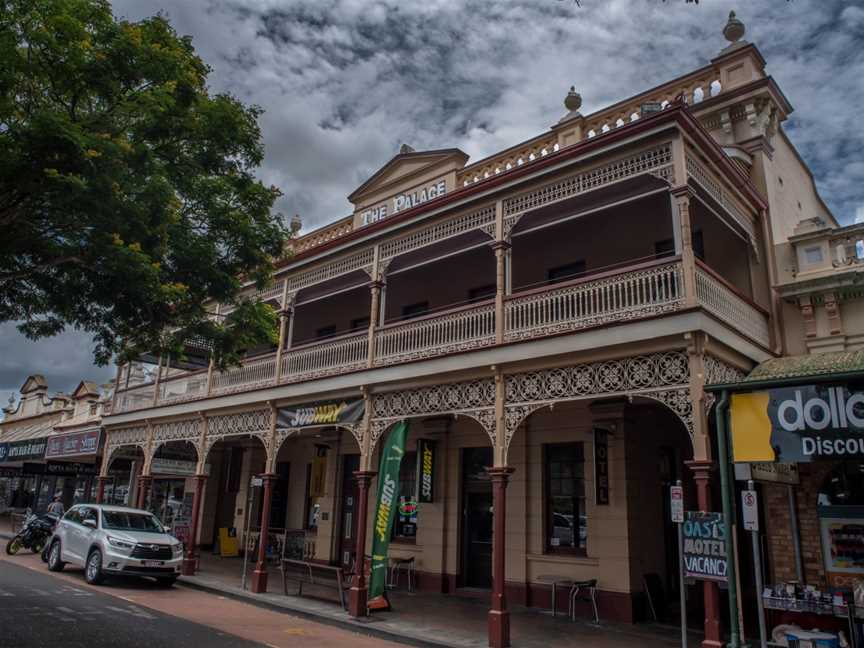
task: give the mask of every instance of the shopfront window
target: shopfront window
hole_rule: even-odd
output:
[[[825,479],[819,491],[817,499],[824,567],[828,584],[833,587],[854,587],[856,582],[864,575],[864,462],[854,461],[844,461],[836,465]]]
[[[416,535],[418,510],[416,492],[416,472],[417,452],[407,452],[403,457],[400,467],[398,508],[393,527],[392,539],[414,539]]]
[[[170,479],[154,479],[152,487],[152,496],[150,510],[162,523],[168,529],[173,528],[175,521],[179,521],[184,518],[183,511],[186,479],[182,478],[178,479],[172,478]]]
[[[584,458],[583,443],[568,443],[566,444],[547,444],[544,449],[546,504],[547,550],[553,552],[585,553],[587,536],[587,522],[585,509]]]

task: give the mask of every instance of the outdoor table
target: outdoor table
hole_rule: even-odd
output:
[[[559,585],[569,588],[573,586],[575,581],[573,579],[566,577],[554,575],[541,575],[537,577],[538,582],[551,583],[552,585],[552,607],[553,617],[557,616],[557,589]]]

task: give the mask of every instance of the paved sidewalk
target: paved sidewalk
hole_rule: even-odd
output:
[[[269,593],[253,594],[239,587],[240,570],[226,579],[222,570],[208,569],[207,565],[197,576],[180,578],[185,585],[235,599],[367,633],[386,639],[421,646],[460,648],[486,648],[488,641],[486,633],[488,605],[487,597],[473,598],[426,593],[390,592],[394,611],[375,613],[367,619],[358,620],[351,617],[336,603],[332,590],[315,591],[312,587],[304,586],[304,597],[282,595],[281,578],[277,568],[270,567]],[[652,625],[595,624],[581,621],[573,622],[561,616],[553,618],[550,612],[519,606],[511,606],[511,638],[514,648],[570,648],[575,645],[593,648],[667,648],[680,645],[680,630],[676,627]],[[698,633],[692,633],[691,645],[698,645],[702,638]]]
[[[205,555],[202,561],[202,570],[194,577],[181,577],[179,583],[183,586],[281,613],[398,643],[436,648],[486,648],[488,641],[486,637],[488,598],[471,598],[424,593],[391,592],[394,611],[376,613],[365,619],[352,619],[335,601],[334,592],[328,589],[317,591],[311,586],[304,587],[304,596],[283,595],[281,579],[278,569],[271,566],[269,574],[269,593],[253,594],[241,588],[242,559],[221,560]],[[572,622],[561,616],[553,618],[549,612],[520,606],[511,606],[511,638],[514,648],[570,648],[575,645],[591,648],[667,648],[680,645],[680,631],[675,627],[653,625],[595,624],[584,621]],[[702,635],[691,633],[690,645],[698,645]],[[0,521],[0,538],[7,531]]]

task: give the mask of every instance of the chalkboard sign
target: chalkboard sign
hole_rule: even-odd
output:
[[[722,582],[727,582],[726,534],[724,521],[721,513],[687,511],[683,525],[685,577]]]

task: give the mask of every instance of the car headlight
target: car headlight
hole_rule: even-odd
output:
[[[107,536],[107,540],[110,545],[116,548],[130,550],[134,548],[134,544],[111,536]]]
[[[181,556],[183,552],[183,547],[182,543],[178,543],[173,545],[172,546],[173,553],[175,557]]]

